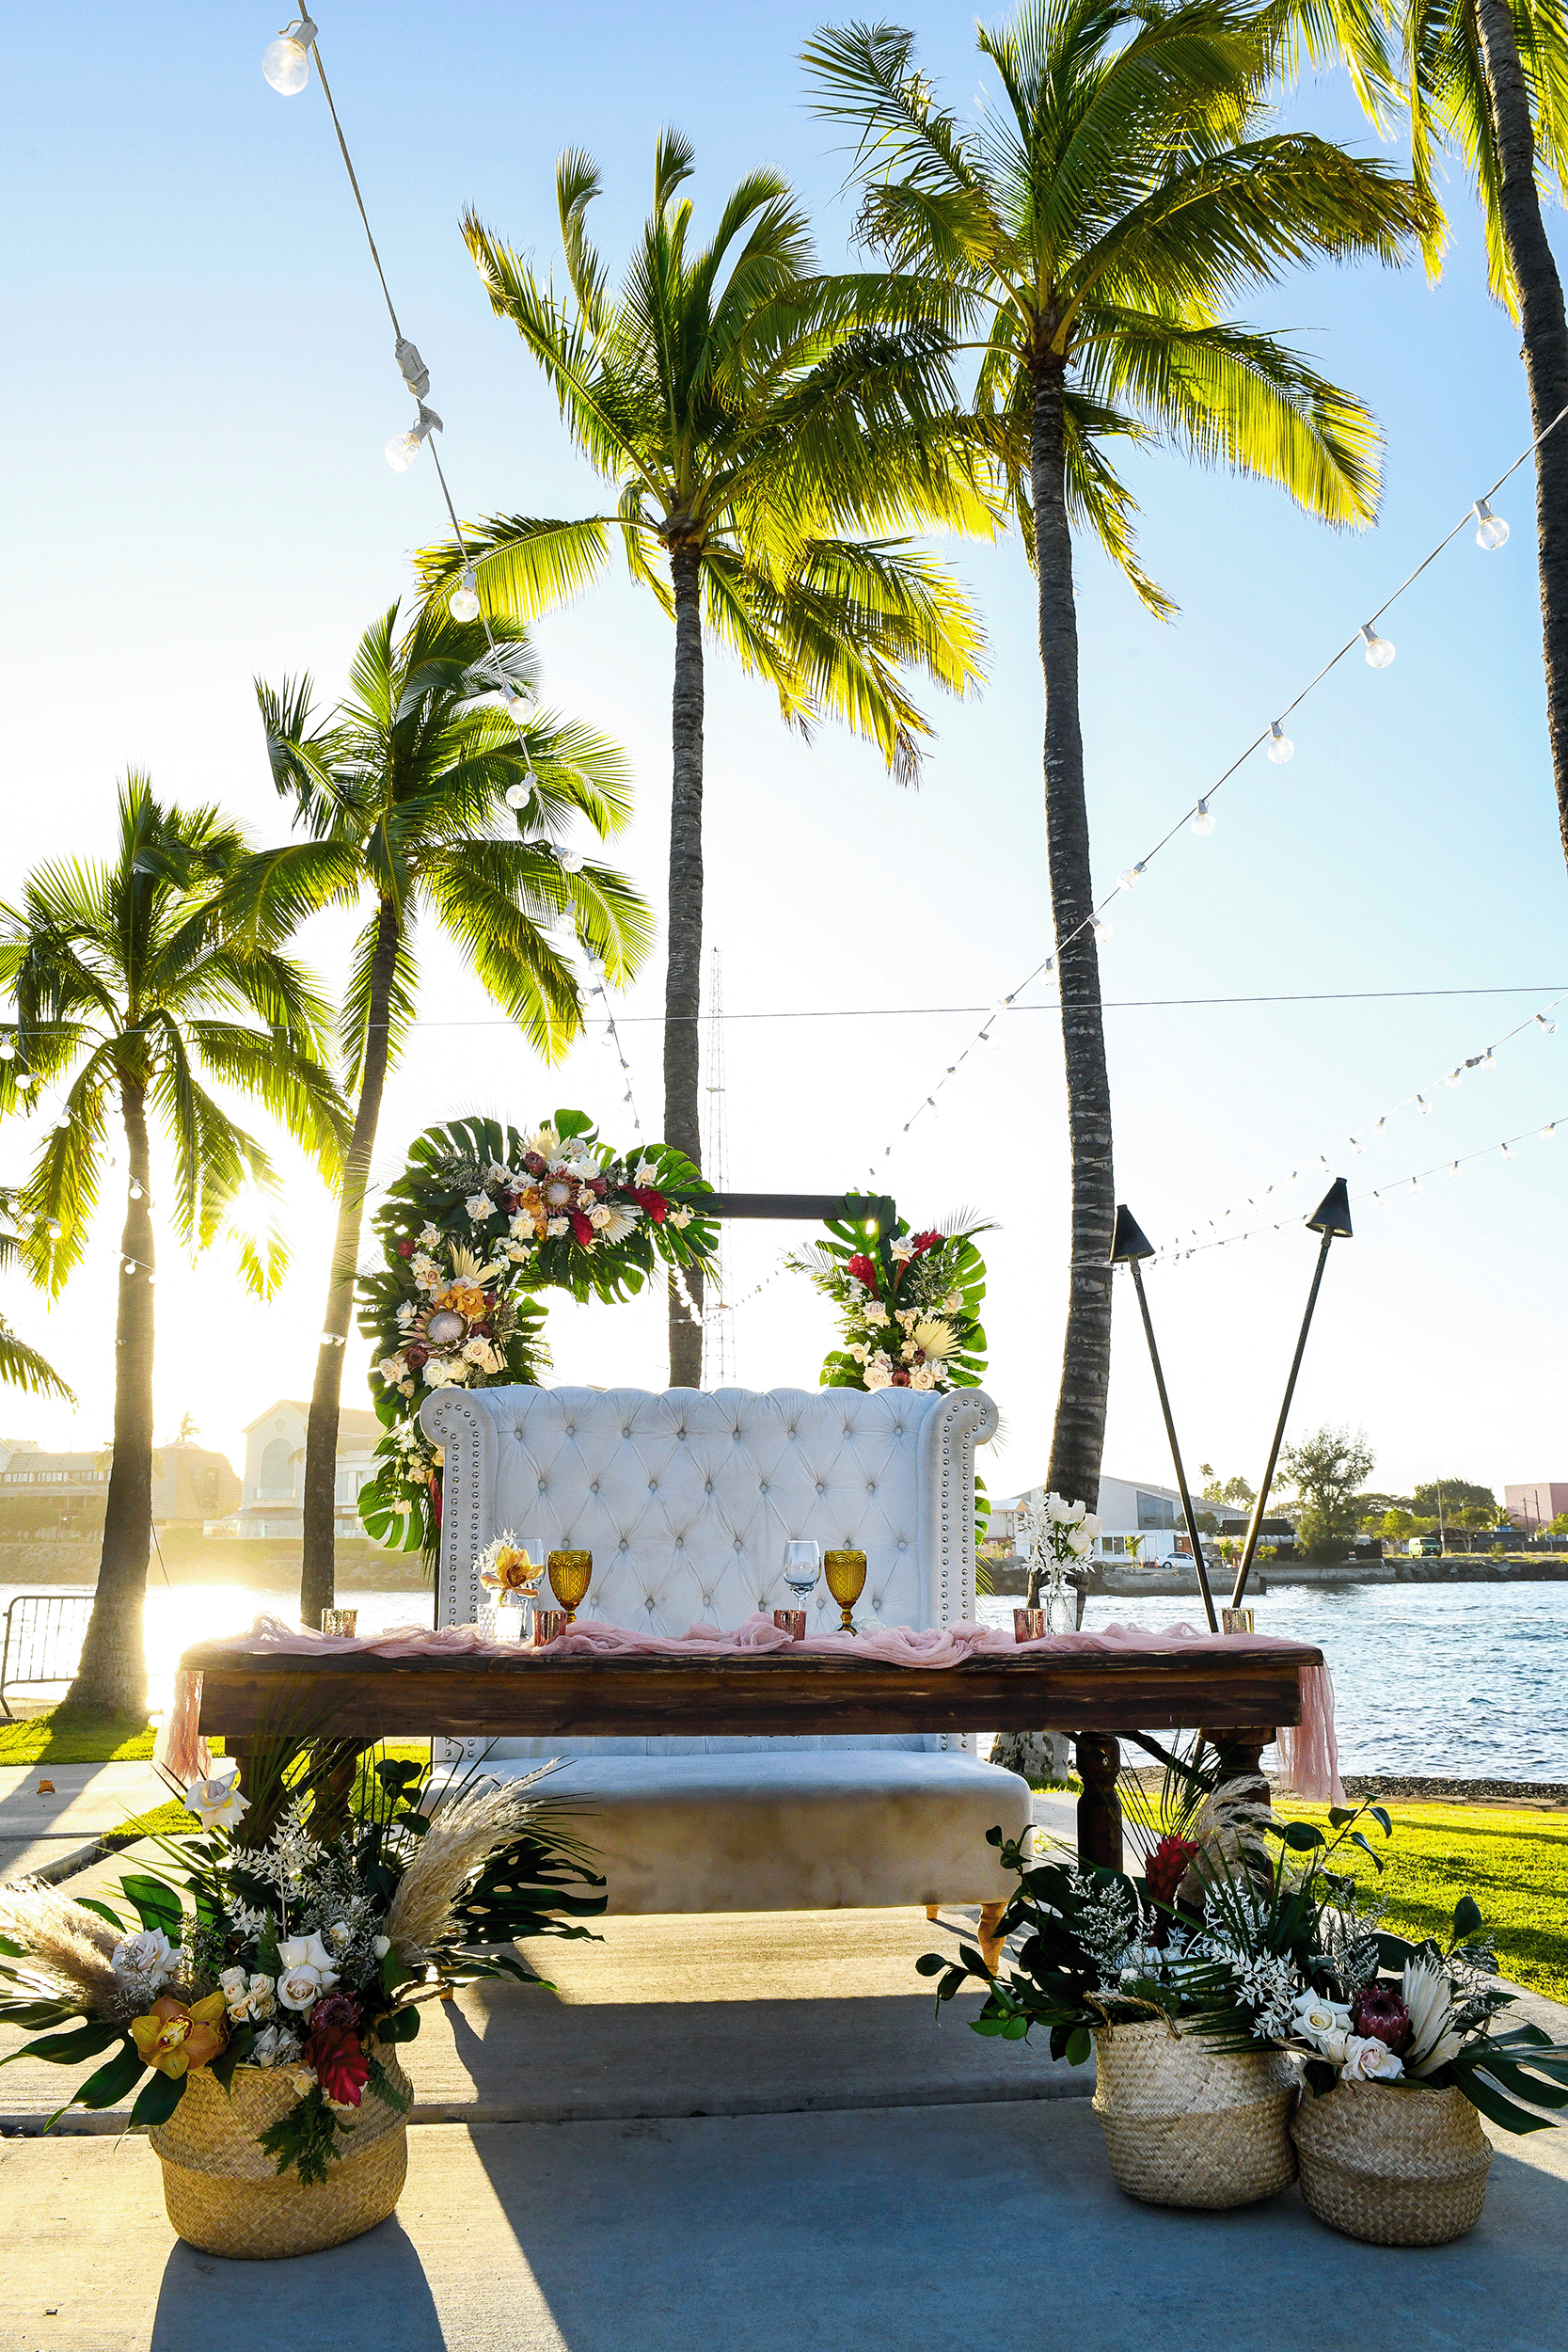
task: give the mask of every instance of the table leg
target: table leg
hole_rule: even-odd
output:
[[[1257,1780],[1260,1785],[1259,1801],[1268,1803],[1267,1783],[1261,1766],[1262,1751],[1276,1736],[1272,1728],[1205,1728],[1201,1735],[1217,1752],[1221,1781],[1227,1782]]]
[[[1122,1814],[1116,1785],[1120,1764],[1119,1743],[1114,1737],[1096,1732],[1080,1732],[1075,1739],[1076,1762],[1084,1788],[1077,1806],[1078,1851],[1081,1863],[1119,1870],[1123,1867]]]
[[[1006,1908],[1006,1900],[998,1900],[982,1904],[976,1930],[976,1936],[982,1960],[991,1976],[995,1977],[1003,1951],[1003,1939],[1000,1932],[1000,1924]]]

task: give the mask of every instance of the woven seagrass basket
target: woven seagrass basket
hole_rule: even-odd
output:
[[[375,2226],[394,2210],[406,2172],[406,2117],[367,2090],[359,2111],[336,2110],[353,2130],[336,2139],[341,2153],[327,2165],[325,2183],[302,2186],[294,2170],[277,2175],[275,2158],[261,2148],[260,2137],[287,2113],[298,2096],[288,2072],[240,2065],[233,2071],[230,2097],[206,2069],[194,2071],[171,2120],[148,2135],[161,2161],[167,2216],[180,2237],[208,2253],[241,2259],[271,2259],[318,2250],[345,2242]],[[390,2045],[377,2044],[374,2050],[394,2090],[411,2099],[412,2089]]]
[[[1295,2176],[1296,2163],[1287,2125],[1297,2076],[1290,2061],[1278,2053],[1216,2054],[1192,2033],[1174,2034],[1158,2020],[1096,2030],[1097,2083],[1093,2105],[1102,2127],[1113,2177],[1125,2192],[1146,2202],[1219,2210],[1243,2205],[1277,2194]]]
[[[1475,2108],[1458,2089],[1403,2090],[1378,2084],[1340,2085],[1321,2097],[1305,2091],[1291,2128],[1299,2152],[1302,2196],[1312,2212],[1332,2228],[1366,2242],[1390,2246],[1426,2246],[1446,2243],[1471,2230],[1482,2212],[1492,2151]]]

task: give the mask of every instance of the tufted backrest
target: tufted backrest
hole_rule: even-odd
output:
[[[654,1633],[678,1635],[698,1620],[732,1629],[756,1609],[793,1605],[781,1575],[784,1542],[795,1536],[866,1552],[868,1581],[856,1614],[891,1625],[939,1626],[974,1617],[974,1449],[996,1428],[995,1406],[975,1389],[942,1396],[902,1389],[775,1391],[501,1387],[440,1391],[421,1406],[422,1426],[444,1452],[443,1530],[436,1612],[442,1624],[476,1621],[483,1601],[474,1561],[499,1532],[512,1530],[538,1559],[553,1548],[588,1548],[595,1561],[585,1613]],[[724,1748],[758,1742],[605,1740],[544,1744],[556,1754]],[[814,1597],[813,1628],[830,1629],[838,1619],[823,1581]],[[892,1742],[855,1739],[805,1744],[942,1746],[945,1739],[915,1735]],[[501,1753],[530,1753],[529,1743],[510,1742]]]

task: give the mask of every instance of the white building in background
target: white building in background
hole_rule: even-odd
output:
[[[1147,1565],[1192,1555],[1178,1491],[1152,1482],[1130,1482],[1107,1475],[1101,1478],[1097,1512],[1104,1525],[1093,1547],[1093,1558],[1131,1562],[1134,1557]],[[1043,1484],[992,1506],[987,1540],[1014,1549],[1019,1506],[1043,1511],[1047,1491]],[[1229,1505],[1193,1495],[1196,1514],[1213,1513],[1222,1534],[1245,1532],[1246,1514]]]
[[[210,1536],[303,1540],[303,1490],[308,1405],[298,1400],[277,1400],[245,1428],[246,1446],[239,1509],[205,1524],[204,1532]],[[339,1537],[365,1535],[356,1506],[359,1491],[376,1475],[373,1449],[384,1433],[375,1416],[368,1410],[343,1408],[340,1414],[335,1488],[335,1532]]]

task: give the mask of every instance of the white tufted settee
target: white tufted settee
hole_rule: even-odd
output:
[[[981,1391],[723,1391],[499,1388],[440,1391],[420,1408],[425,1431],[444,1451],[444,1508],[436,1615],[442,1624],[478,1621],[483,1601],[474,1561],[498,1533],[510,1529],[538,1559],[553,1548],[590,1548],[595,1566],[584,1614],[665,1636],[701,1621],[731,1629],[756,1610],[794,1604],[781,1575],[784,1542],[794,1536],[866,1552],[867,1577],[859,1620],[931,1628],[974,1616],[974,1447],[996,1428],[995,1406]],[[911,1734],[885,1737],[578,1739],[448,1742],[450,1756],[487,1756],[487,1770],[525,1770],[546,1755],[567,1759],[558,1787],[592,1810],[582,1833],[597,1849],[612,1912],[721,1911],[1000,1901],[1009,1890],[985,1832],[1020,1836],[1031,1819],[1028,1784],[982,1761],[958,1735]],[[832,1629],[838,1614],[822,1585],[816,1596],[813,1629]]]

